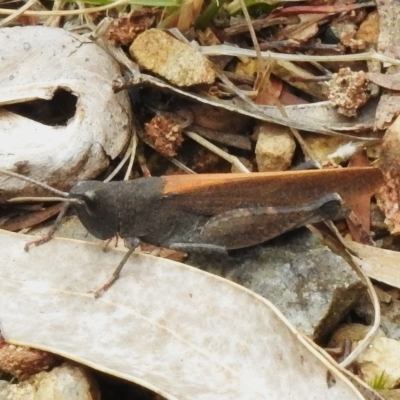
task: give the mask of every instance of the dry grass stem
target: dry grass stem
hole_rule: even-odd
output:
[[[26,4],[17,10],[16,10],[11,14],[7,17],[0,21],[0,28],[2,28],[6,26],[11,22],[22,14],[32,6],[36,3],[37,0],[29,0]]]
[[[261,52],[262,57],[266,59],[299,62],[343,62],[369,60],[374,60],[395,65],[400,65],[400,60],[385,56],[373,50],[368,52],[362,53],[341,55],[329,56],[320,55],[320,56],[279,53],[268,51]],[[215,45],[213,46],[201,46],[199,49],[203,55],[209,56],[224,55],[231,56],[257,58],[256,50],[244,49],[227,45]]]
[[[237,157],[229,154],[213,144],[199,135],[193,132],[185,130],[184,132],[187,136],[212,152],[216,154],[230,163],[243,172],[246,173],[250,172],[240,161]]]

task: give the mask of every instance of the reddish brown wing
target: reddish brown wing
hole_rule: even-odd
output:
[[[363,197],[372,196],[383,183],[382,173],[379,168],[365,167],[361,168],[353,168],[314,170],[264,173],[248,173],[188,175],[175,175],[163,177],[164,184],[163,195],[167,201],[176,208],[209,215],[215,215],[231,209],[252,205],[273,206],[294,206],[309,203],[325,194],[338,193],[347,205],[356,204]]]

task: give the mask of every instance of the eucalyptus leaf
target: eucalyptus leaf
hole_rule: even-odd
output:
[[[98,300],[89,292],[105,282],[124,254],[118,250],[102,251],[101,246],[73,240],[57,239],[26,252],[22,249],[29,236],[0,231],[1,264],[0,281],[0,319],[3,333],[9,343],[30,346],[55,353],[100,370],[140,384],[153,390],[168,399],[327,399],[360,399],[364,398],[334,364],[319,353],[288,323],[280,312],[264,298],[234,283],[186,265],[156,257],[134,254],[123,269],[121,278]]]

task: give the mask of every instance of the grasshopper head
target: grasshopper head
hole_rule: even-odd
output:
[[[113,192],[107,184],[97,181],[81,181],[72,187],[70,191],[69,197],[80,199],[83,204],[72,204],[76,211],[81,222],[92,235],[103,240],[111,238],[119,232],[119,224],[118,209]]]

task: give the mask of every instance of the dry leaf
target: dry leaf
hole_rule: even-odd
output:
[[[376,73],[368,72],[370,73],[366,73],[366,78],[377,85],[391,90],[398,91],[400,90],[400,73],[392,74],[386,74]]]
[[[256,107],[251,103],[245,102],[241,99],[228,100],[206,97],[177,88],[155,77],[146,74],[142,74],[131,82],[133,86],[143,84],[151,85],[164,90],[168,90],[181,96],[186,99],[195,100],[203,104],[230,111],[243,115],[247,115],[259,120],[276,123],[307,131],[339,137],[349,138],[355,140],[372,140],[368,137],[354,136],[341,132],[362,132],[366,130],[370,131],[373,126],[376,106],[375,102],[371,101],[361,109],[359,117],[350,121],[346,118],[338,115],[335,109],[326,102],[302,105],[290,106],[284,107],[287,113],[289,118],[282,117],[281,113],[277,107],[269,106],[260,106]],[[126,83],[116,82],[115,89],[119,90]]]
[[[8,220],[1,224],[1,229],[15,232],[24,229],[37,225],[46,220],[56,215],[60,212],[64,205],[61,203],[45,208],[45,209],[27,214],[23,213],[15,217]]]
[[[350,241],[346,241],[346,245],[359,260],[359,262],[366,274],[371,278],[395,287],[400,288],[400,272],[399,268],[400,262],[400,253],[395,251],[388,250],[366,245]]]
[[[348,226],[353,238],[357,242],[367,244],[371,244],[372,239],[369,234],[370,232],[370,197],[366,196],[364,198],[360,198],[360,203],[352,205],[352,212],[356,218],[353,218],[351,214],[347,219]],[[364,167],[370,164],[365,150],[360,150],[353,155],[349,163],[349,167]]]
[[[104,254],[98,246],[70,240],[54,240],[27,253],[23,249],[27,236],[1,231],[2,267],[0,285],[0,318],[3,332],[10,343],[27,345],[59,354],[100,370],[140,384],[153,390],[167,399],[284,399],[308,399],[313,398],[353,400],[363,398],[351,383],[331,364],[308,344],[302,337],[267,300],[234,283],[185,265],[150,256],[136,255],[129,260],[120,279],[97,301],[88,291],[96,288],[106,280],[123,254],[115,249]]]

